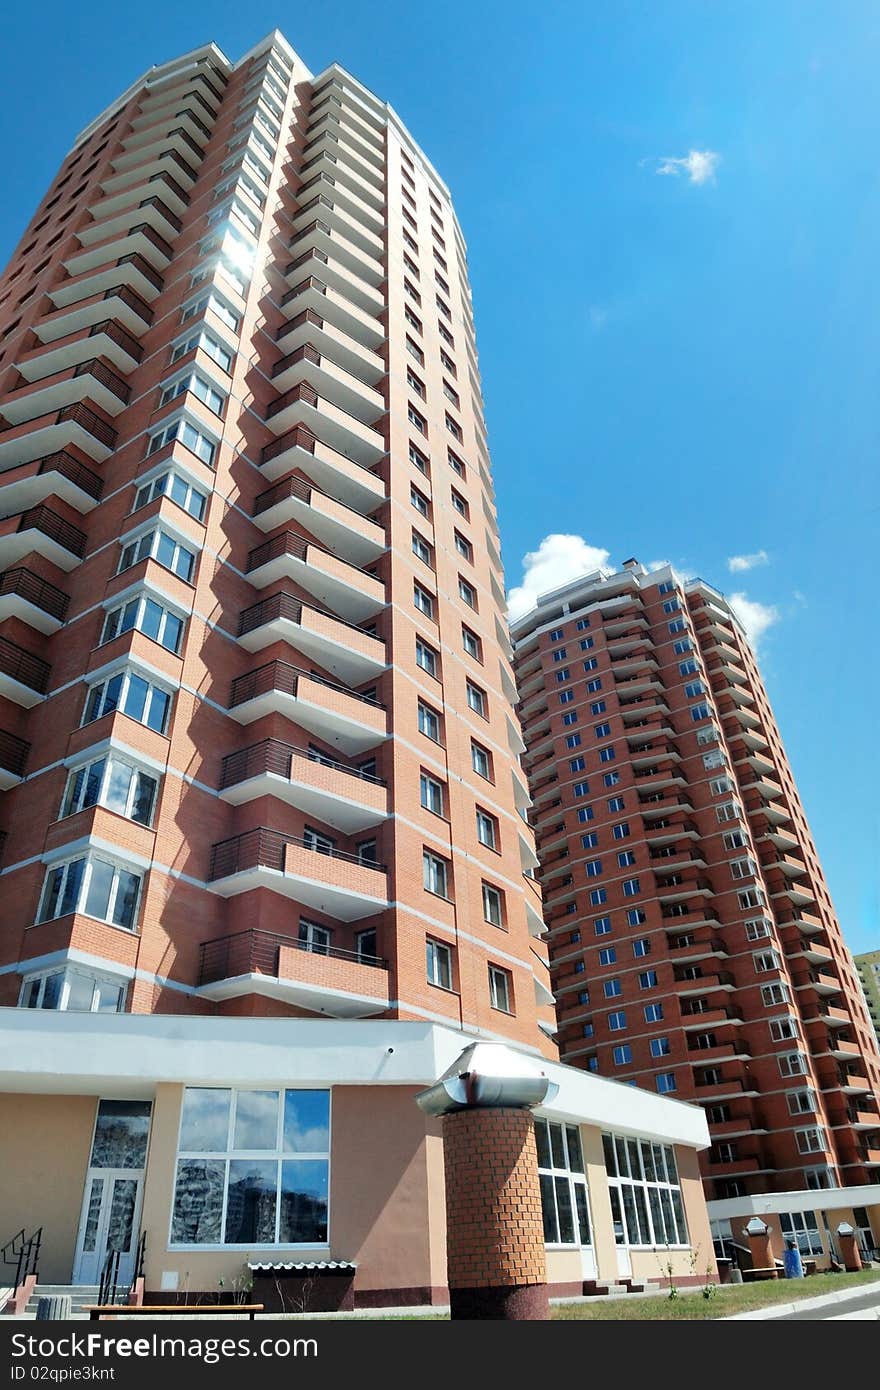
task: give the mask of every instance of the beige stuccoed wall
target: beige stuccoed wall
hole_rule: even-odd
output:
[[[40,1226],[43,1230],[39,1275],[42,1283],[70,1283],[97,1104],[95,1097],[2,1094],[0,1104],[0,1241],[5,1241],[22,1228],[29,1234]]]
[[[417,1088],[339,1086],[332,1089],[331,1136],[330,1248],[300,1249],[287,1256],[279,1252],[277,1258],[354,1260],[359,1264],[356,1289],[441,1288],[445,1283],[445,1217],[443,1183],[442,1142],[436,1122],[426,1120],[414,1101]],[[246,1278],[249,1252],[171,1251],[167,1250],[182,1089],[179,1085],[157,1086],[145,1189],[143,1225],[146,1232],[146,1289],[158,1292],[164,1270],[178,1274],[178,1292],[216,1291],[221,1277],[227,1290],[236,1278]],[[254,1258],[274,1258],[266,1249],[254,1252]]]

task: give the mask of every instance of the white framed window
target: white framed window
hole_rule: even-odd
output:
[[[413,528],[412,535],[412,550],[416,557],[429,566],[433,568],[433,553],[431,547],[417,531]]]
[[[329,1231],[330,1094],[328,1090],[185,1088],[178,1143],[170,1237],[171,1247],[200,1247],[311,1246],[327,1244]]]
[[[193,371],[164,386],[160,399],[160,407],[187,393],[191,393],[217,415],[222,415],[227,396],[199,373]]]
[[[507,970],[490,964],[488,970],[490,1004],[492,1008],[509,1014],[513,1014],[512,1003],[512,984],[510,974]]]
[[[172,470],[161,474],[138,487],[132,511],[136,511],[160,497],[166,497],[184,510],[197,521],[203,522],[207,505],[207,495],[196,488],[182,475]]]
[[[742,858],[730,861],[730,866],[731,876],[735,879],[743,879],[753,877],[757,874],[757,866],[754,860],[747,856]]]
[[[486,702],[485,692],[468,680],[466,684],[467,702],[469,708],[483,717],[487,717]]]
[[[151,558],[189,584],[195,571],[196,554],[167,531],[159,528],[143,532],[123,545],[117,573],[121,573],[146,559]]]
[[[418,704],[418,727],[420,732],[436,743],[440,743],[440,719],[437,713],[429,706],[420,700]]]
[[[417,636],[416,641],[416,664],[430,675],[436,678],[437,674],[437,653]]]
[[[414,605],[418,611],[422,612],[426,616],[433,619],[434,615],[434,599],[432,595],[416,582],[413,589],[414,595]]]
[[[723,823],[742,819],[741,809],[737,802],[733,801],[722,804],[716,807],[716,818],[719,823]]]
[[[60,969],[37,975],[30,975],[24,978],[17,1006],[23,1008],[92,1012],[120,1012],[124,1007],[127,987],[117,977],[95,973],[77,965],[69,965]]]
[[[461,576],[459,576],[458,585],[459,594],[463,601],[470,607],[476,611],[477,606],[477,593],[475,587]]]
[[[420,802],[422,807],[439,816],[444,816],[444,788],[442,782],[423,771],[420,775]]]
[[[618,1245],[639,1246],[688,1246],[689,1239],[674,1152],[671,1146],[647,1140],[604,1133],[602,1137],[615,1240]],[[675,1086],[657,1085],[662,1094]]]
[[[146,594],[134,597],[107,612],[104,622],[100,641],[103,645],[128,631],[137,630],[175,654],[179,652],[185,624],[182,617]]]
[[[572,1246],[589,1247],[592,1243],[588,1193],[580,1133],[577,1127],[536,1118],[535,1131],[545,1244],[549,1246]]]
[[[768,951],[753,953],[753,961],[755,969],[757,973],[773,969],[779,969],[781,965],[780,959],[777,953],[773,950]]]
[[[799,1153],[806,1154],[826,1151],[827,1145],[824,1130],[820,1127],[812,1127],[794,1131]]]
[[[423,850],[423,885],[425,890],[445,899],[449,899],[449,866],[447,861],[427,850]]]
[[[462,636],[463,648],[468,655],[478,661],[482,662],[482,646],[480,638],[470,629],[462,623]]]
[[[476,821],[477,837],[480,843],[489,848],[497,849],[498,833],[497,822],[495,818],[477,807],[476,814]]]
[[[808,1088],[801,1090],[793,1090],[786,1093],[788,1108],[790,1115],[815,1114],[817,1110],[815,1093]]]
[[[783,1212],[779,1216],[782,1237],[794,1239],[802,1256],[823,1256],[824,1250],[815,1211]]]
[[[789,999],[788,986],[782,983],[776,983],[763,986],[761,990],[762,1000],[765,1007],[770,1007],[781,1004],[788,1003]]]
[[[151,437],[148,449],[148,455],[155,453],[166,445],[177,440],[210,467],[214,466],[217,442],[206,435],[185,417],[179,417],[172,421]]]
[[[235,352],[214,335],[204,329],[179,341],[172,350],[171,359],[172,365],[192,351],[201,350],[227,373],[231,374],[235,356]]]
[[[185,322],[198,315],[210,310],[229,328],[235,333],[239,332],[241,319],[239,314],[216,291],[192,301],[183,309],[181,321]]]
[[[148,681],[133,671],[124,669],[88,688],[82,725],[90,723],[116,710],[161,734],[165,734],[171,703],[171,694]]]
[[[426,969],[428,982],[440,988],[448,990],[452,990],[452,952],[448,946],[431,938],[426,938]]]
[[[481,887],[483,915],[486,922],[497,927],[502,927],[504,922],[504,900],[502,891],[490,884],[483,882]]]
[[[47,872],[36,920],[39,924],[72,913],[79,913],[130,931],[135,929],[138,904],[142,879],[139,874],[96,855],[89,854],[52,866]]]
[[[143,825],[151,825],[158,788],[158,778],[115,754],[111,754],[92,760],[70,772],[58,818],[65,818],[87,808],[98,805]]]
[[[745,921],[746,936],[748,940],[752,941],[772,937],[772,924],[767,918],[757,918]]]
[[[807,1059],[804,1053],[797,1052],[787,1053],[778,1056],[778,1066],[781,1076],[785,1077],[807,1075]]]
[[[785,1016],[780,1018],[769,1020],[770,1037],[774,1041],[780,1041],[797,1040],[799,1035],[797,1021],[793,1016]]]

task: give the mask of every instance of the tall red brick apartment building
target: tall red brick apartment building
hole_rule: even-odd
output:
[[[683,583],[670,568],[650,572],[633,560],[618,573],[597,572],[542,597],[534,609],[514,623],[515,664],[537,841],[562,1060],[576,1066],[702,1105],[713,1141],[701,1162],[712,1214],[719,1202],[772,1191],[874,1186],[880,1178],[880,1056],[754,654],[727,600],[701,579]]]
[[[213,44],[149,71],[82,132],[49,188],[0,282],[0,895],[0,1024],[6,1098],[3,1227],[40,1230],[50,1278],[94,1285],[109,1254],[121,1253],[123,1281],[145,1266],[147,1290],[167,1298],[236,1278],[281,1248],[355,1269],[359,1298],[433,1300],[445,1285],[440,1132],[412,1100],[477,1036],[555,1058],[555,1026],[531,833],[464,241],[446,187],[392,110],[336,64],[314,78],[279,33],[233,64]],[[577,1094],[554,1129],[548,1225],[576,1283],[598,1268],[592,1229],[572,1217],[585,1166],[577,1125],[637,1127],[671,1155],[623,1177],[666,1193],[644,1241],[687,1245],[706,1220],[693,1183],[703,1121],[667,1101],[624,1115],[617,1090],[572,1075]],[[594,1129],[595,1225],[617,1272],[600,1129]]]

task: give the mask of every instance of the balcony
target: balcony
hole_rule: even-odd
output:
[[[720,1027],[727,1025],[737,1026],[743,1022],[742,1013],[737,1009],[732,1007],[728,1008],[721,1006],[706,1008],[687,1007],[687,1000],[683,1000],[680,1008],[682,1029],[686,1031]]]
[[[286,351],[288,331],[299,326],[299,314],[310,309],[322,319],[367,349],[375,351],[383,345],[386,335],[385,329],[377,317],[360,308],[348,295],[327,284],[323,278],[305,277],[282,297],[281,306],[289,321],[288,328],[283,325],[279,328],[276,340]]]
[[[265,888],[339,921],[354,921],[375,915],[389,907],[385,866],[342,851],[316,848],[311,842],[260,827],[213,846],[208,882],[214,892],[226,897]]]
[[[726,945],[722,939],[717,937],[704,940],[684,941],[680,942],[673,940],[670,944],[670,950],[673,954],[676,961],[690,961],[714,958],[722,958],[726,959],[729,955]]]
[[[185,213],[190,201],[188,191],[178,180],[167,165],[153,173],[143,176],[125,187],[109,193],[103,193],[99,200],[91,205],[90,211],[94,221],[110,219],[133,210],[137,212],[144,206],[144,202],[155,197],[160,197],[166,211],[162,214],[167,217],[169,211],[179,219]],[[173,230],[181,230],[180,225]]]
[[[57,309],[78,303],[119,285],[127,285],[146,302],[153,302],[162,291],[165,285],[162,277],[140,253],[132,252],[107,265],[97,267],[74,278],[70,278],[54,289],[46,292]]]
[[[333,95],[326,95],[310,109],[307,149],[313,148],[316,141],[326,134],[344,139],[366,164],[375,170],[378,176],[384,177],[385,165],[384,145],[374,130],[370,129]]]
[[[384,527],[297,477],[291,477],[260,494],[255,501],[253,519],[264,532],[273,530],[295,520],[328,548],[356,566],[371,564],[385,551],[387,542]]]
[[[350,238],[363,248],[369,250],[372,243],[370,239],[380,239],[384,231],[384,215],[351,189],[351,181],[347,179],[344,183],[333,174],[323,170],[309,177],[298,190],[298,198],[304,201],[322,195],[329,199],[337,209],[350,220]]]
[[[333,150],[325,146],[306,158],[299,171],[300,177],[311,183],[317,177],[329,179],[333,187],[340,189],[340,195],[353,199],[380,217],[384,210],[385,200],[383,188],[377,187],[372,175],[365,179],[357,170],[356,163],[342,149]]]
[[[363,465],[345,455],[316,437],[309,429],[300,426],[263,448],[261,455],[262,470],[269,479],[277,479],[295,469],[305,473],[326,493],[349,507],[362,513],[372,513],[386,498],[385,487],[380,478]]]
[[[251,723],[269,713],[279,713],[349,756],[357,756],[373,748],[388,737],[387,712],[378,702],[282,661],[273,661],[236,679],[232,684],[229,706],[230,715],[240,723]]]
[[[286,265],[283,274],[289,285],[295,287],[310,276],[317,276],[328,288],[333,289],[363,312],[378,319],[384,314],[385,304],[384,295],[372,285],[361,278],[358,272],[341,263],[334,255],[329,255],[312,244]]]
[[[826,964],[834,966],[834,956],[830,949],[808,938],[802,942],[798,942],[790,949],[785,952],[791,958],[802,958],[820,966]]]
[[[387,962],[381,958],[331,947],[316,947],[307,942],[258,930],[250,930],[203,943],[200,948],[199,995],[217,1001],[253,994],[276,999],[313,1013],[336,1018],[366,1018],[383,1012],[390,1007],[390,989]]]
[[[356,624],[374,615],[384,607],[386,602],[384,585],[373,576],[342,560],[290,531],[273,538],[250,552],[246,572],[250,582],[259,589],[289,576],[313,594],[323,605],[349,622]]]
[[[710,897],[715,894],[711,882],[692,873],[660,875],[655,868],[654,872],[656,893],[661,904],[698,896]]]
[[[306,814],[347,834],[353,834],[381,823],[388,815],[388,789],[382,780],[308,749],[284,743],[276,739],[268,739],[224,758],[220,786],[221,799],[239,805],[266,796],[273,796],[301,810]]]
[[[132,227],[145,224],[150,226],[164,239],[172,239],[182,230],[182,221],[161,196],[153,195],[113,215],[99,220],[93,217],[93,222],[75,232],[81,245],[87,247],[120,235],[127,235]]]
[[[11,468],[0,475],[0,500],[3,510],[9,513],[25,512],[52,496],[62,499],[81,513],[91,510],[100,498],[103,488],[103,481],[99,475],[78,461],[70,454],[62,451],[39,460],[33,460],[16,468]]]
[[[734,977],[727,972],[697,973],[685,973],[677,966],[674,970],[674,991],[678,996],[699,995],[717,990],[732,991],[736,988]]]
[[[7,568],[31,553],[39,553],[60,568],[68,572],[78,565],[84,554],[86,535],[47,506],[39,505],[23,513],[0,520],[0,566]]]
[[[30,743],[4,730],[0,730],[0,790],[6,790],[16,785],[22,780],[30,748]]]
[[[384,414],[386,409],[384,398],[380,392],[365,384],[326,354],[322,355],[312,342],[305,342],[279,361],[273,370],[273,382],[278,390],[288,395],[301,383],[307,383],[324,398],[361,423],[370,426]]]
[[[815,991],[816,995],[834,995],[840,993],[842,988],[839,979],[830,971],[811,970],[807,972],[793,974],[792,979],[794,987],[798,990],[803,989]]]
[[[64,624],[69,604],[68,595],[29,569],[21,567],[6,570],[0,576],[0,622],[11,617],[16,617],[33,628],[46,634],[54,633]]]
[[[25,708],[30,708],[41,702],[45,696],[50,675],[50,665],[5,637],[0,636],[0,695]]]
[[[871,1082],[864,1076],[856,1072],[841,1069],[836,1085],[846,1094],[854,1095],[859,1094],[873,1094],[873,1089]]]
[[[126,285],[115,285],[104,293],[54,311],[35,324],[34,332],[42,343],[51,343],[110,319],[117,321],[131,334],[140,335],[151,325],[154,315],[152,308],[138,295]]]
[[[81,363],[71,372],[43,378],[5,396],[2,405],[3,417],[13,426],[53,413],[64,407],[87,398],[110,415],[118,414],[130,400],[130,387],[104,363],[92,358]]]
[[[202,157],[202,149],[193,142],[179,141],[180,148],[176,148],[170,139],[166,145],[160,138],[155,149],[149,147],[144,158],[134,167],[129,168],[103,179],[100,185],[102,193],[111,196],[124,189],[143,185],[151,175],[166,172],[191,189],[197,178]]]
[[[313,309],[305,308],[294,316],[279,335],[288,354],[274,367],[273,376],[279,389],[286,389],[295,379],[290,360],[295,350],[310,342],[318,351],[336,362],[358,380],[370,387],[377,387],[386,374],[386,366],[382,358],[329,321],[324,319]]]
[[[290,244],[290,249],[298,255],[311,250],[315,250],[333,259],[343,268],[358,276],[362,281],[376,289],[384,283],[386,276],[384,267],[380,258],[363,252],[338,228],[334,229],[329,223],[317,216],[296,233]]]
[[[111,319],[103,319],[87,329],[80,329],[76,333],[54,340],[52,345],[41,345],[17,360],[16,368],[27,381],[34,382],[57,374],[95,358],[103,358],[123,373],[131,372],[142,360],[143,349],[139,342],[122,326]]]
[[[117,432],[85,404],[80,402],[65,407],[57,413],[23,425],[15,426],[0,432],[0,471],[28,462],[49,452],[62,451],[72,444],[96,461],[104,461],[115,448]]]
[[[81,250],[64,262],[64,266],[69,276],[75,277],[129,255],[139,255],[155,269],[161,271],[167,267],[174,254],[172,245],[151,226],[146,223],[139,223],[120,234]]]
[[[241,645],[253,652],[279,641],[290,642],[300,652],[348,684],[356,685],[379,675],[386,667],[385,642],[334,616],[302,603],[291,595],[281,592],[264,599],[241,614],[238,638]]]

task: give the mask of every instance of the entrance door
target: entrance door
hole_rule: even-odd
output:
[[[73,1273],[74,1284],[94,1285],[99,1284],[109,1250],[119,1252],[118,1281],[120,1285],[129,1284],[133,1277],[143,1189],[143,1173],[127,1169],[91,1169],[87,1177],[84,1203]]]
[[[99,1284],[108,1252],[119,1251],[118,1282],[123,1285],[131,1282],[138,1243],[151,1108],[150,1101],[101,1100],[98,1105],[89,1166],[86,1177],[72,1277],[74,1284]]]

